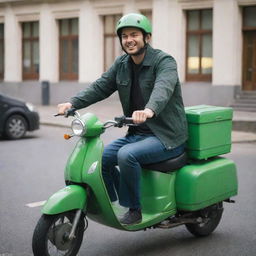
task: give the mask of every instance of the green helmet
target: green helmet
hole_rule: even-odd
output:
[[[117,22],[116,31],[117,34],[120,38],[120,35],[122,28],[129,27],[134,27],[140,29],[146,33],[149,34],[147,33],[151,34],[152,32],[152,27],[150,22],[147,17],[141,14],[133,13],[131,13],[124,16]]]

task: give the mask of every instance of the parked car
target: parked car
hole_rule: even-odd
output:
[[[34,106],[32,104],[28,103],[0,94],[0,135],[1,135],[10,139],[18,139],[24,137],[27,131],[31,131],[39,129],[39,114],[34,110]]]

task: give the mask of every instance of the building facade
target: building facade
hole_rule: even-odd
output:
[[[115,34],[115,26],[118,19],[124,14],[132,12],[139,12],[145,15],[151,20],[153,28],[152,46],[166,51],[176,59],[184,97],[186,105],[201,104],[216,104],[226,106],[232,104],[235,94],[239,91],[256,92],[256,0],[132,0],[128,1],[120,0],[75,0],[71,1],[59,0],[10,0],[0,2],[0,92],[19,97],[40,104],[41,98],[41,81],[49,81],[51,102],[53,104],[67,99],[96,79],[109,67],[116,57],[122,53],[118,39]]]

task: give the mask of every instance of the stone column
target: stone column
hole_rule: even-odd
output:
[[[94,9],[90,1],[85,1],[81,6],[79,20],[79,82],[84,82],[93,81],[99,77],[103,71],[103,24],[99,16]]]
[[[136,8],[135,1],[133,0],[129,0],[131,1],[125,1],[124,9],[124,13],[123,13],[124,15],[130,13],[137,13],[140,11]]]
[[[169,12],[169,0],[153,0],[153,5],[152,10],[153,8],[152,25],[153,29],[152,36],[152,44],[154,47],[170,53],[169,41],[170,27],[169,29],[170,24],[169,20],[171,19]]]
[[[179,76],[181,81],[184,81],[185,75],[185,19],[180,5],[177,0],[154,0],[153,5],[153,36],[152,40],[153,42],[153,46],[162,50],[168,53],[174,57],[177,61],[178,69]]]
[[[59,79],[59,67],[58,63],[59,63],[58,40],[58,29],[57,22],[52,14],[49,4],[43,4],[41,9],[40,18],[40,32],[39,30],[40,36],[40,80],[47,80],[51,82],[57,82]]]
[[[177,62],[178,70],[179,77],[181,82],[185,82],[185,71],[186,43],[186,33],[185,28],[186,24],[185,15],[180,5],[177,0],[172,0],[170,1],[169,12],[170,19],[169,32],[169,40],[170,54],[175,58]]]
[[[5,35],[4,34],[5,42],[5,74],[4,81],[9,82],[20,82],[22,79],[22,55],[21,32],[21,28],[13,11],[8,5],[6,8],[5,15],[5,27],[4,31]]]
[[[213,30],[213,76],[212,83],[215,85],[236,85],[241,84],[242,49],[242,34],[241,30],[242,22],[242,18],[236,1],[230,0],[221,1],[223,0],[215,0],[214,3]]]

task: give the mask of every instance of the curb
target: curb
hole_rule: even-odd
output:
[[[70,125],[60,124],[48,122],[43,122],[45,121],[41,122],[40,121],[40,125],[42,125],[54,127],[66,128],[70,128]]]

